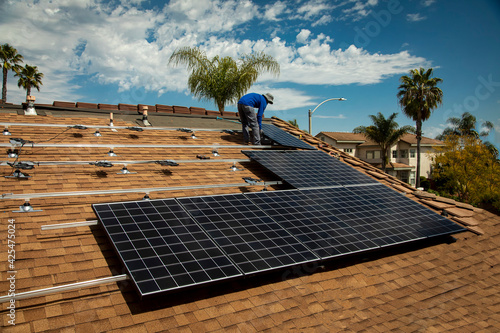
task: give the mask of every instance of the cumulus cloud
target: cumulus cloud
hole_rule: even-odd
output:
[[[288,43],[278,35],[270,39],[239,39],[234,30],[252,29],[250,25],[280,19],[288,10],[288,2],[280,1],[260,7],[249,0],[213,0],[209,1],[183,0],[172,0],[162,8],[146,9],[147,1],[135,0],[122,1],[113,5],[96,0],[76,1],[26,0],[1,2],[0,9],[3,14],[0,24],[0,33],[3,42],[13,44],[25,58],[25,63],[36,65],[45,76],[43,81],[41,103],[49,103],[55,100],[81,100],[80,87],[87,85],[117,85],[119,93],[141,88],[160,95],[170,91],[187,92],[187,72],[185,68],[168,66],[168,60],[173,51],[184,46],[199,46],[211,57],[217,55],[238,57],[245,53],[264,52],[275,57],[281,67],[281,75],[277,79],[270,75],[263,75],[259,82],[268,86],[291,83],[314,85],[372,84],[392,75],[406,73],[409,69],[428,64],[425,59],[411,55],[406,51],[393,54],[372,53],[352,45],[346,49],[332,49],[333,37],[324,34],[314,35],[309,29],[302,29],[296,36],[296,43]],[[329,1],[310,0],[294,8],[298,19],[314,22],[327,22],[334,7]],[[277,90],[284,97],[280,109],[306,106],[312,98],[292,89],[281,88]],[[343,9],[350,4],[352,15],[357,15],[377,4],[377,0],[342,3]],[[9,96],[23,97],[22,92],[12,95],[17,88],[13,79],[9,78]],[[263,9],[264,17],[257,16]]]
[[[297,42],[304,44],[306,43],[311,33],[311,31],[307,29],[301,29],[300,33],[298,34],[296,38]]]

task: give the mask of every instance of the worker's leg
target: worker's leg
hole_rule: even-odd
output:
[[[254,108],[248,106],[244,106],[244,109],[248,124],[248,125],[252,130],[252,144],[255,145],[260,145],[260,130]]]
[[[246,108],[248,107],[241,104],[238,104],[238,113],[242,126],[242,131],[244,139],[244,143],[249,143],[250,141],[248,126],[248,122],[244,108]]]

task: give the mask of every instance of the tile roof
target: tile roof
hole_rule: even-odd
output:
[[[343,132],[321,132],[317,136],[322,134],[334,140],[339,141],[346,141],[350,142],[355,141],[365,141],[360,145],[364,146],[377,145],[375,142],[366,139],[365,135],[357,133]],[[422,145],[441,145],[445,144],[442,141],[425,137],[422,137],[421,142]],[[413,145],[417,143],[416,138],[414,134],[405,134],[400,140]]]
[[[470,231],[455,235],[456,241],[448,243],[422,242],[327,263],[323,266],[302,266],[297,269],[229,282],[216,287],[178,293],[146,301],[140,300],[129,282],[110,283],[16,301],[16,326],[9,325],[7,303],[3,304],[0,313],[3,332],[75,331],[148,332],[173,331],[304,331],[346,332],[425,331],[471,331],[494,332],[500,330],[500,304],[498,300],[500,289],[500,217],[490,212],[421,192],[368,164],[336,149],[274,117],[273,122],[281,128],[302,135],[302,139],[333,155],[354,168],[440,213],[445,210],[451,219],[468,227]],[[90,205],[94,203],[142,199],[143,193],[121,193],[117,194],[32,198],[31,204],[43,212],[13,213],[23,200],[2,198],[0,217],[3,226],[0,250],[7,254],[7,221],[14,218],[16,227],[16,293],[125,274],[125,272],[100,226],[81,227],[42,231],[42,225],[92,220],[96,218]],[[104,168],[88,165],[37,166],[26,172],[33,177],[26,180],[0,178],[2,192],[20,194],[93,190],[240,183],[243,176],[276,181],[274,176],[253,162],[236,164],[242,171],[228,171],[232,163],[201,163],[182,163],[176,167],[165,167],[155,164],[132,164],[128,169],[139,173],[132,175],[117,175],[122,166]],[[49,111],[53,115],[32,117],[17,115],[15,111],[4,109],[0,116],[0,122],[21,123],[81,124],[103,126],[101,138],[93,137],[93,130],[58,128],[9,126],[12,136],[47,143],[72,142],[76,144],[175,144],[192,145],[200,143],[238,146],[242,134],[232,135],[217,131],[196,133],[198,140],[192,140],[187,133],[176,131],[112,132],[107,128],[108,120],[95,114],[73,117],[68,113]],[[199,154],[210,156],[212,160],[246,158],[238,148],[222,148],[220,157],[211,156],[211,149],[201,148],[116,148],[119,157],[109,157],[103,148],[33,148],[25,145],[22,160],[38,161],[192,159]],[[159,198],[230,193],[262,190],[262,185],[236,188],[226,187],[167,191],[150,193],[152,198]],[[7,255],[0,263],[0,291],[4,296],[9,289]],[[152,123],[180,121],[189,124],[210,124],[210,119],[174,118],[151,118]],[[137,126],[130,114],[128,122],[115,118],[114,126]],[[2,175],[10,174],[12,168],[2,165]],[[1,142],[8,142],[10,137],[5,136]]]

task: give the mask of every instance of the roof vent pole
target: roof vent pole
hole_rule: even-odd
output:
[[[113,113],[110,113],[110,119],[109,126],[112,127],[114,126],[113,119]],[[113,132],[117,132],[117,130],[113,128],[111,129]]]
[[[148,120],[148,106],[144,105],[142,107],[143,114],[142,121],[144,126],[152,126],[152,125]]]
[[[27,109],[26,109],[24,114],[27,115],[37,115],[34,105],[35,101],[36,100],[34,96],[28,95],[26,100],[27,104]]]

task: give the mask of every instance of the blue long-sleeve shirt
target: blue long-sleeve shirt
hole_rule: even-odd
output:
[[[262,121],[263,115],[268,103],[266,99],[263,95],[255,93],[251,93],[244,95],[238,102],[238,104],[241,104],[249,106],[254,108],[258,108],[257,117],[258,124],[260,129],[262,128]]]

